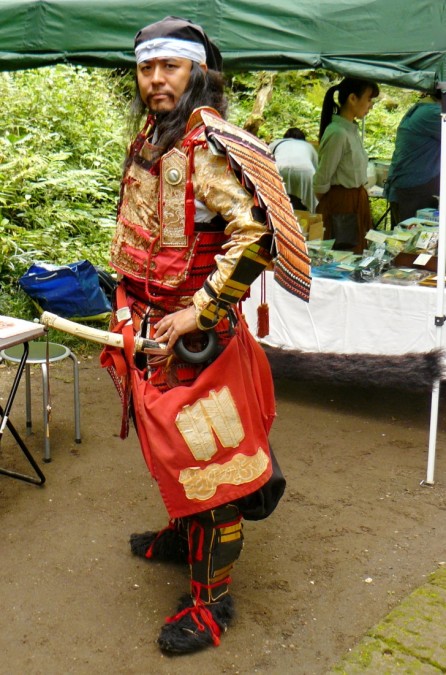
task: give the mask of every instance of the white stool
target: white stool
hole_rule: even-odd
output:
[[[31,342],[29,344],[29,351],[25,366],[26,378],[26,421],[27,435],[31,434],[32,427],[31,410],[31,393],[30,364],[40,364],[42,371],[43,401],[43,420],[45,437],[44,462],[51,462],[51,456],[49,430],[48,371],[47,364],[63,360],[68,357],[73,361],[74,386],[75,443],[81,443],[80,418],[79,373],[77,359],[70,349],[62,345],[51,342]],[[0,351],[0,355],[6,362],[19,363],[23,353],[23,345],[17,345]]]

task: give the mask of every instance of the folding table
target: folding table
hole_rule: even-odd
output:
[[[45,330],[43,325],[11,317],[0,315],[0,349],[5,349],[16,345],[23,344],[23,354],[14,378],[4,409],[0,406],[0,444],[2,439],[4,430],[8,428],[17,444],[23,452],[29,463],[36,473],[37,477],[1,468],[0,473],[13,478],[38,485],[44,485],[45,477],[23,440],[12,424],[9,418],[19,384],[25,367],[29,349],[29,342],[43,335]]]

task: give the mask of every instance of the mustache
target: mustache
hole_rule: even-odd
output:
[[[161,94],[172,98],[173,96],[172,92],[169,90],[167,90],[162,87],[152,87],[149,91],[149,96],[153,96]]]

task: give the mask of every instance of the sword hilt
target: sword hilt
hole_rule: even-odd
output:
[[[44,311],[40,318],[40,323],[48,327],[52,327],[75,336],[79,338],[122,349],[124,348],[124,340],[122,334],[110,332],[80,324],[58,316],[50,312]],[[190,351],[185,344],[185,336],[181,336],[174,345],[174,352],[180,359],[188,363],[197,364],[206,362],[216,354],[218,347],[218,339],[215,330],[203,331],[203,335],[208,339],[205,346],[201,351]],[[148,354],[160,354],[167,349],[166,345],[155,340],[143,337],[137,334],[135,338],[135,352],[140,352]]]

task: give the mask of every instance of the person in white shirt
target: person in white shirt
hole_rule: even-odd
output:
[[[314,194],[313,185],[313,179],[318,163],[318,153],[312,144],[306,141],[305,133],[297,127],[292,127],[286,131],[283,138],[277,140],[270,144],[270,149],[274,154],[279,172],[284,180],[286,190],[295,209],[306,210],[315,213],[317,202]]]

